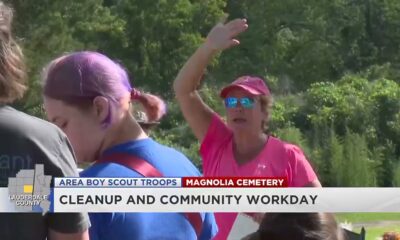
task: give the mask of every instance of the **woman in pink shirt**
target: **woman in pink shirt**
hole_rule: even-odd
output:
[[[220,95],[224,100],[226,111],[226,122],[204,103],[196,90],[199,85],[203,73],[207,65],[216,53],[239,44],[239,42],[235,37],[246,30],[248,26],[245,19],[237,19],[224,24],[220,23],[213,28],[208,35],[206,40],[189,59],[180,71],[174,82],[174,90],[181,109],[186,120],[197,138],[201,143],[200,152],[203,162],[203,175],[208,176],[250,176],[287,177],[289,187],[320,187],[321,185],[316,175],[300,148],[294,145],[284,142],[265,133],[272,104],[272,98],[269,90],[264,81],[258,77],[250,76],[243,76],[221,90]],[[219,231],[216,239],[226,239],[236,218],[237,213],[222,213],[216,215]]]

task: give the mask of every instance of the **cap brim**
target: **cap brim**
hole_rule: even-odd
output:
[[[248,93],[254,96],[261,95],[263,94],[257,90],[254,89],[244,85],[234,84],[236,85],[231,85],[227,86],[221,90],[220,95],[220,97],[225,98],[228,93],[229,92],[234,89],[239,89],[243,90]]]

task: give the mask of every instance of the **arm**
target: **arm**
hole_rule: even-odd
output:
[[[287,170],[289,179],[292,179],[289,183],[289,187],[322,187],[322,186],[315,172],[310,163],[303,152],[298,146],[290,144],[286,144],[285,146],[289,164]]]
[[[51,229],[49,229],[48,238],[50,240],[89,240],[89,237],[88,230],[78,233],[74,233],[68,234],[58,232]]]
[[[49,240],[67,240],[72,239],[83,240],[89,239],[89,235],[88,230],[90,226],[89,218],[87,213],[46,213],[46,220]],[[50,154],[48,154],[46,163],[48,171],[54,177],[62,177],[67,176],[78,177],[77,168],[72,148],[66,136],[57,128],[54,132],[55,136],[48,137],[48,146]]]
[[[305,185],[304,187],[322,187],[322,186],[319,180],[317,179],[315,179],[315,180]]]
[[[200,142],[203,140],[212,119],[213,110],[204,103],[196,89],[199,86],[201,77],[206,67],[214,55],[219,51],[238,45],[239,41],[234,38],[239,34],[247,29],[246,20],[240,19],[236,19],[224,25],[220,23],[213,28],[208,35],[205,43],[197,49],[181,69],[173,84],[176,97],[182,112],[186,120],[197,138]]]

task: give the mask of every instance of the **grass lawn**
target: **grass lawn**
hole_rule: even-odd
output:
[[[383,233],[392,231],[399,232],[400,232],[400,226],[398,225],[389,225],[391,226],[379,227],[375,227],[366,229],[366,240],[373,240],[380,239],[381,236],[382,238]],[[354,232],[358,233],[362,230],[361,229],[353,229]]]
[[[400,213],[339,213],[335,215],[339,222],[348,222],[353,224],[357,223],[387,221],[400,221]],[[392,231],[400,232],[400,224],[391,225],[383,226],[369,227],[365,227],[366,231],[366,240],[375,240],[380,238],[385,232]],[[353,231],[357,233],[361,232],[361,228],[354,228]]]
[[[400,213],[338,213],[334,215],[336,216],[336,217],[339,222],[344,222],[346,221],[351,223],[366,222],[387,221],[400,221]]]

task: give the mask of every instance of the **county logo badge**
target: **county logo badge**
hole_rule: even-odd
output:
[[[21,212],[42,212],[44,216],[44,214],[49,211],[50,207],[49,194],[50,196],[50,185],[52,177],[44,174],[44,164],[36,164],[34,169],[24,169],[19,171],[16,175],[16,177],[9,178],[8,185],[9,200],[14,204],[16,211]]]

